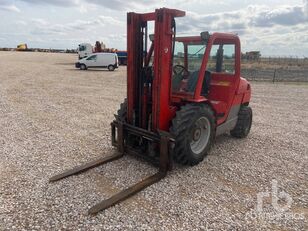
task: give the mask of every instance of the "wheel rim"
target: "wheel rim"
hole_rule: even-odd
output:
[[[193,153],[194,152],[195,154],[199,154],[203,152],[208,143],[211,133],[211,125],[209,120],[205,117],[201,117],[195,122],[193,132],[192,130],[191,138],[190,147]]]

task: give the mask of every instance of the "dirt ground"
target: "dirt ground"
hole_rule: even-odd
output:
[[[50,177],[64,170],[93,159],[115,153],[110,143],[110,123],[126,93],[126,67],[121,67],[113,72],[102,70],[79,71],[73,67],[77,55],[19,52],[0,52],[0,230],[307,230],[308,208],[308,101],[308,84],[266,83],[252,82],[253,95],[251,105],[254,114],[252,131],[246,139],[236,139],[227,134],[217,138],[215,145],[205,160],[195,167],[184,167],[176,165],[166,178],[129,199],[94,216],[87,215],[87,210],[96,203],[157,170],[146,163],[129,156],[79,175],[54,183],[47,182]]]

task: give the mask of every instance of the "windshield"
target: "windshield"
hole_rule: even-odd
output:
[[[206,45],[202,43],[194,44],[196,43],[190,44],[185,44],[182,42],[175,42],[174,57],[173,67],[172,84],[172,88],[173,92],[187,92],[191,93],[194,92],[197,83],[199,72],[202,62],[204,54],[206,47]]]
[[[85,59],[88,60],[96,60],[97,55],[93,55],[87,58]]]
[[[81,45],[79,45],[79,51],[83,51],[87,48],[85,46]]]

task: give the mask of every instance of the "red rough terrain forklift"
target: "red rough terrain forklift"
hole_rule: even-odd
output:
[[[202,161],[207,154],[216,136],[228,132],[233,136],[239,138],[246,137],[250,131],[252,120],[252,109],[248,106],[251,96],[251,87],[247,80],[240,76],[240,62],[241,54],[240,41],[237,35],[226,33],[214,33],[202,32],[199,36],[185,37],[176,37],[176,27],[175,18],[186,16],[184,11],[162,8],[150,13],[127,13],[127,44],[128,54],[127,77],[127,98],[121,105],[115,119],[111,124],[112,136],[112,145],[118,148],[118,154],[102,158],[73,169],[51,178],[50,181],[55,181],[90,169],[100,165],[121,158],[125,153],[139,156],[158,166],[159,170],[157,173],[105,200],[90,209],[89,213],[94,214],[111,206],[129,197],[165,177],[168,171],[171,170],[173,161],[185,165],[195,165]],[[148,35],[148,25],[150,21],[154,22],[154,34]],[[148,37],[151,44],[148,49]]]

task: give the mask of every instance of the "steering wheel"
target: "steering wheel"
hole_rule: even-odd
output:
[[[184,80],[189,74],[188,70],[183,66],[181,65],[176,65],[174,66],[173,67],[173,71],[174,75],[172,77],[172,90],[175,91],[179,91],[180,89],[182,80]]]
[[[189,75],[189,71],[182,65],[176,65],[174,66],[173,67],[173,73],[176,75],[182,75],[183,73],[183,76],[187,76]]]

